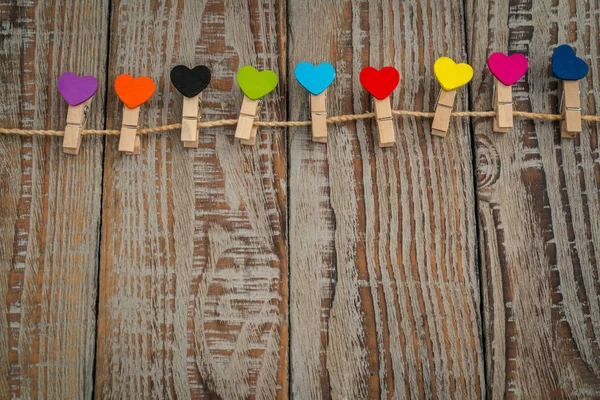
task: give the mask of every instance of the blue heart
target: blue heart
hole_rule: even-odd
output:
[[[586,62],[576,56],[575,52],[571,46],[565,44],[557,47],[554,52],[552,58],[552,73],[556,78],[564,80],[578,80],[584,78],[588,73],[589,68]]]
[[[332,83],[335,77],[335,70],[333,66],[326,62],[322,63],[317,66],[313,66],[310,62],[302,62],[296,66],[294,72],[297,80],[303,87],[313,95],[317,95],[326,90],[328,86]]]

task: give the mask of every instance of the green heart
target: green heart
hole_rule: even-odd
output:
[[[238,70],[237,75],[237,80],[240,87],[247,97],[253,100],[259,99],[272,91],[277,85],[278,81],[278,77],[276,73],[270,70],[259,71],[255,68],[253,66],[247,65]]]

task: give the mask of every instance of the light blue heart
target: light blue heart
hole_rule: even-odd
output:
[[[317,66],[315,66],[308,62],[302,62],[296,66],[294,72],[297,80],[303,87],[313,95],[317,95],[326,90],[328,86],[332,83],[335,77],[335,70],[333,66],[326,62],[322,63]]]

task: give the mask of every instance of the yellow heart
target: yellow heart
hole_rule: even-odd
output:
[[[451,58],[445,57],[439,57],[434,64],[434,73],[438,81],[444,90],[449,91],[454,90],[469,83],[473,76],[473,68],[468,64],[464,63],[456,64]]]

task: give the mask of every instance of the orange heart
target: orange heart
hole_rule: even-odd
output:
[[[148,101],[152,96],[156,89],[155,84],[151,78],[145,76],[134,78],[130,75],[126,74],[121,74],[116,79],[114,85],[115,90],[120,99],[128,108],[133,109]]]

